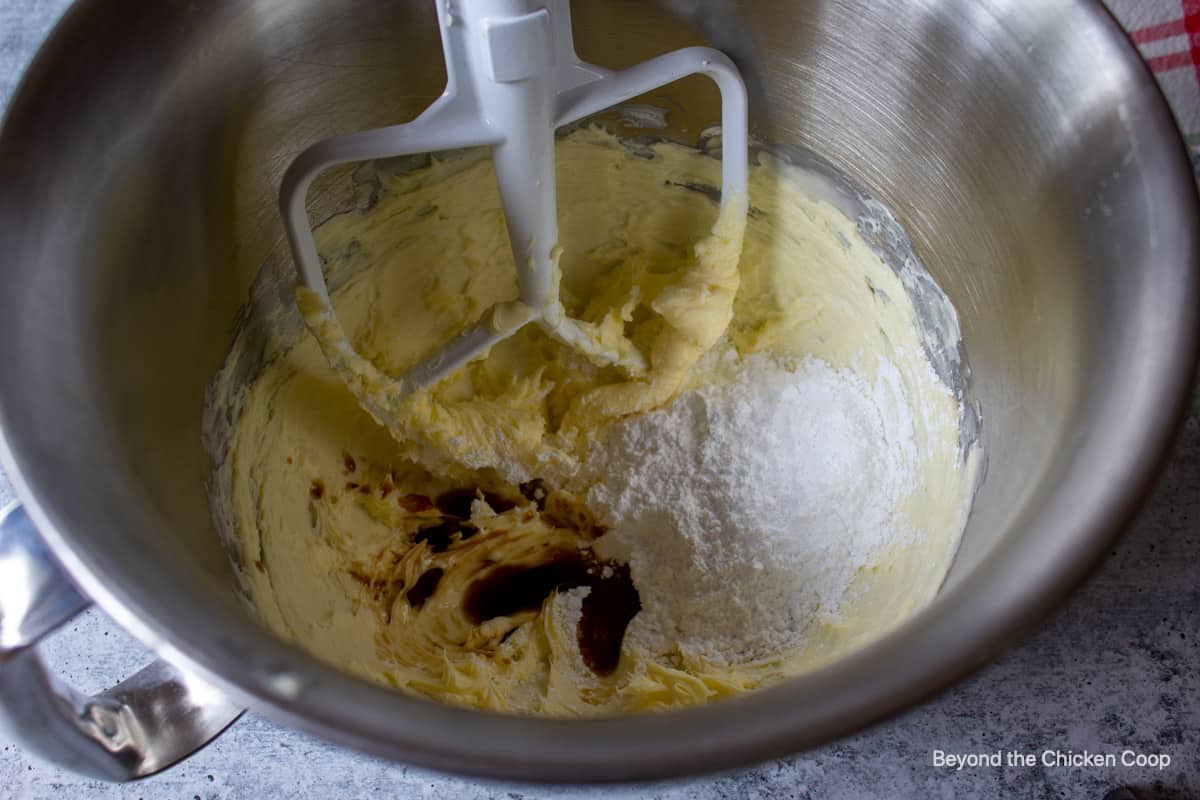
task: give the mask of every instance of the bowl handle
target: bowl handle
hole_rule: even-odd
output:
[[[39,537],[29,516],[17,502],[0,511],[0,723],[23,748],[70,770],[105,780],[126,781],[150,775],[197,751],[231,724],[244,711],[210,686],[159,659],[110,690],[88,697],[46,672],[35,648],[38,641],[91,604],[80,595]]]

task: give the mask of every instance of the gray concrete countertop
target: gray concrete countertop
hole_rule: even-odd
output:
[[[510,799],[611,797],[700,798],[863,798],[876,797],[1101,798],[1116,785],[1132,786],[1140,798],[1200,799],[1200,491],[1200,402],[1195,402],[1172,461],[1141,517],[1092,579],[1023,643],[960,685],[896,719],[816,751],[739,772],[694,781],[600,789],[486,784],[433,774],[357,754],[247,714],[210,747],[164,774],[123,787],[87,780],[31,759],[10,741],[0,740],[0,798],[252,798],[386,796],[400,799],[437,797]],[[149,653],[94,609],[54,636],[44,649],[47,660],[67,679],[88,692],[102,689],[150,661]],[[63,0],[0,0],[0,108],[4,108],[23,68],[67,2]],[[1042,751],[1120,754],[1124,751],[1170,755],[1169,768],[1042,766]],[[1034,755],[1035,765],[955,769],[935,766],[934,752],[954,753],[1010,751]],[[0,499],[7,499],[12,489],[0,478]]]

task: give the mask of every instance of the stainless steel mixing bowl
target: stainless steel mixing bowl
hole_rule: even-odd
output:
[[[835,666],[749,696],[670,714],[585,721],[521,719],[434,705],[347,677],[267,634],[237,602],[206,503],[200,419],[205,384],[220,366],[259,265],[286,263],[275,199],[281,169],[303,145],[323,136],[408,119],[439,93],[443,77],[430,1],[164,0],[150,4],[79,0],[53,32],[12,103],[0,140],[0,364],[0,415],[10,469],[31,518],[70,578],[125,627],[201,682],[166,670],[91,702],[46,684],[29,645],[81,603],[62,587],[17,511],[8,518],[1,555],[0,688],[8,716],[43,752],[98,774],[119,778],[158,769],[226,724],[232,713],[205,686],[267,715],[346,744],[414,764],[491,776],[567,780],[662,776],[731,767],[813,746],[911,705],[977,667],[1040,618],[1096,562],[1145,496],[1179,419],[1197,355],[1197,202],[1189,165],[1171,117],[1149,73],[1099,3],[1080,0],[746,0],[737,9],[746,31],[724,17],[724,4],[577,1],[577,42],[584,58],[616,68],[706,38],[734,51],[759,88],[753,128],[760,137],[821,152],[896,212],[926,264],[958,308],[983,416],[989,466],[957,562],[939,598],[905,625]],[[673,131],[685,140],[716,119],[715,92],[691,82],[671,94]],[[315,217],[346,202],[332,180],[313,194]]]

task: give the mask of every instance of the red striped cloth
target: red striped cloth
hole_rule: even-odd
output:
[[[1200,152],[1200,0],[1105,0],[1106,4],[1122,24],[1154,72],[1170,103],[1188,144],[1195,152]]]

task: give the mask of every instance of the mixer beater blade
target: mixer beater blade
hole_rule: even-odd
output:
[[[398,376],[391,377],[386,394],[391,402],[433,385],[529,323],[538,323],[547,333],[601,365],[615,365],[636,376],[647,368],[645,357],[629,341],[616,348],[601,344],[588,323],[570,318],[559,299],[558,244],[554,147],[556,129],[692,74],[705,74],[719,86],[722,103],[722,207],[747,193],[747,93],[737,69],[725,54],[703,46],[681,49],[616,72],[581,61],[574,50],[568,0],[436,0],[448,80],[444,93],[412,122],[325,139],[309,147],[294,160],[283,177],[280,202],[289,243],[310,302],[333,321],[329,294],[307,215],[306,198],[311,181],[326,168],[341,163],[489,145],[518,278],[519,299],[493,306],[480,321]],[[344,341],[337,355],[326,354],[346,379],[345,363],[367,363]]]

